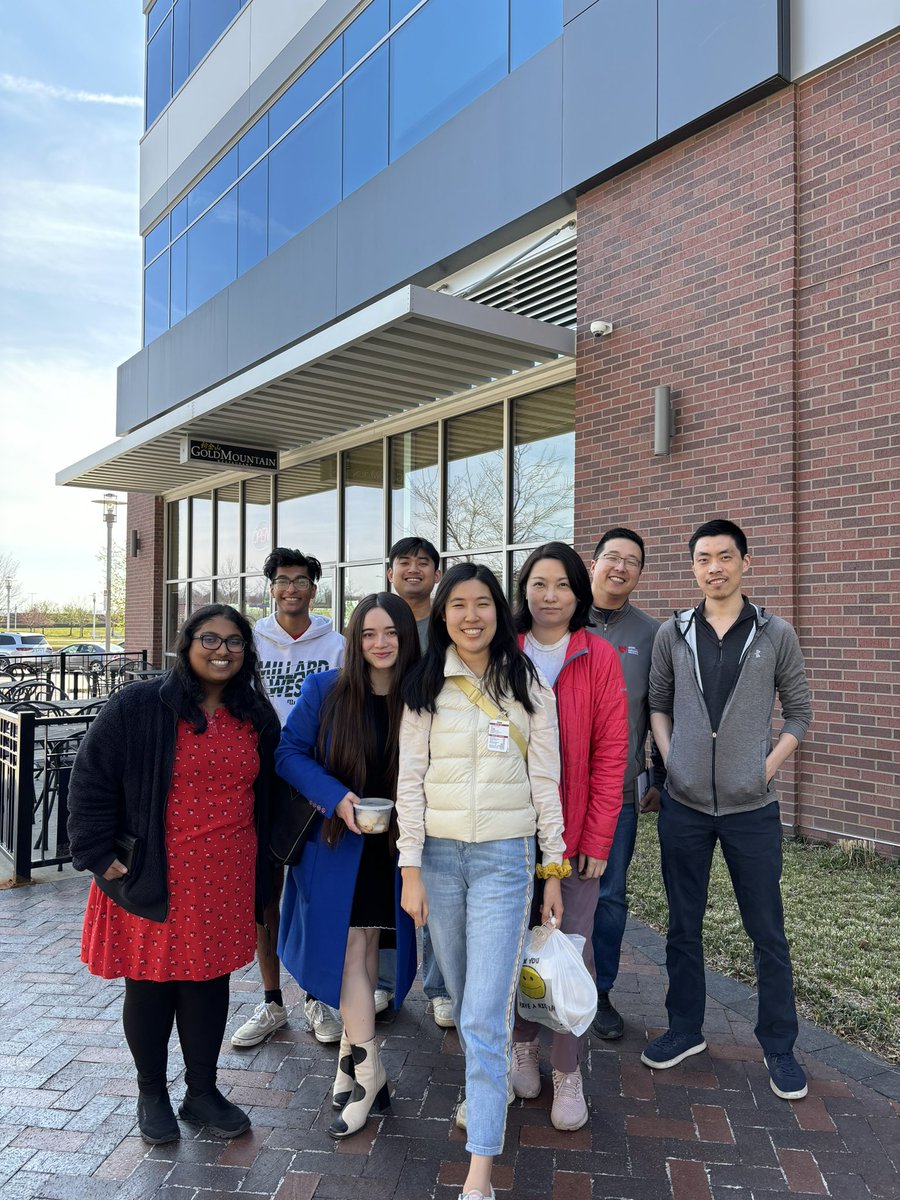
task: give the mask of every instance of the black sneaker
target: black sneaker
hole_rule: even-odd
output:
[[[590,1029],[598,1038],[606,1040],[613,1040],[621,1038],[624,1032],[624,1020],[609,999],[609,993],[605,991],[597,991],[597,1012]]]
[[[689,1034],[670,1030],[648,1044],[641,1056],[641,1061],[646,1065],[655,1069],[671,1068],[690,1056],[701,1052],[706,1049],[706,1042],[701,1033]]]
[[[764,1059],[769,1072],[771,1089],[779,1097],[786,1100],[801,1099],[807,1095],[808,1089],[805,1073],[797,1062],[792,1052],[767,1054]]]
[[[186,1095],[179,1108],[179,1116],[186,1122],[204,1126],[214,1135],[227,1138],[238,1136],[250,1128],[251,1122],[249,1116],[241,1109],[224,1098],[216,1088],[213,1092],[197,1096]]]
[[[137,1117],[141,1137],[147,1144],[158,1145],[172,1142],[180,1139],[180,1130],[174,1114],[168,1093],[164,1091],[159,1095],[155,1096],[140,1094],[137,1103]]]

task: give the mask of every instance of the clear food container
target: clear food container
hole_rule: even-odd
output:
[[[354,803],[354,813],[356,822],[362,834],[380,834],[388,831],[391,811],[394,806],[390,799],[378,798],[363,798]]]

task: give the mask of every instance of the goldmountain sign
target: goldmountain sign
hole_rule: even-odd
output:
[[[197,440],[186,437],[181,440],[180,462],[204,464],[226,468],[274,472],[278,471],[278,450],[251,448],[207,440]]]

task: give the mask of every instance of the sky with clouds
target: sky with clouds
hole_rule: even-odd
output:
[[[104,569],[95,556],[106,540],[96,491],[55,487],[55,472],[115,440],[116,367],[140,348],[141,245],[138,230],[138,147],[142,129],[143,21],[141,0],[96,0],[75,6],[68,0],[0,2],[0,553],[19,561],[18,581],[22,599],[56,603],[97,593],[101,605]],[[117,540],[125,540],[124,508],[116,528]]]

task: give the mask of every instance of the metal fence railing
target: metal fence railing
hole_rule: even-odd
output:
[[[56,653],[49,655],[12,659],[0,674],[0,704],[19,699],[70,700],[99,697],[108,694],[124,683],[158,674],[161,669],[150,663],[147,650],[124,652]]]

